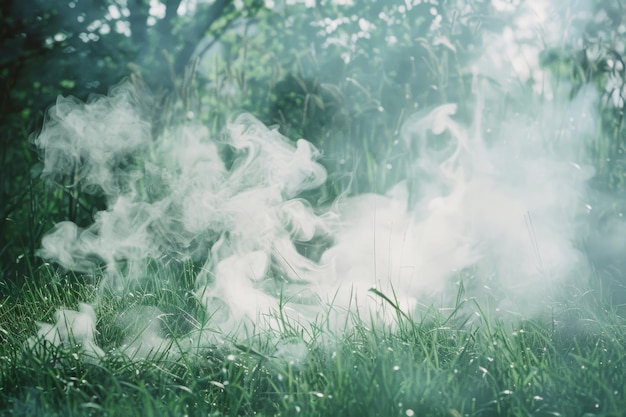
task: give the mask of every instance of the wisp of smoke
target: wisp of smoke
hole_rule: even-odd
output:
[[[197,278],[196,295],[212,316],[216,325],[230,331],[241,325],[259,322],[260,315],[275,309],[277,298],[292,285],[297,286],[316,280],[323,268],[299,253],[293,243],[310,241],[320,234],[327,234],[326,225],[306,201],[296,197],[303,191],[317,187],[326,180],[326,170],[315,161],[320,155],[308,141],[300,140],[294,145],[275,130],[269,129],[248,114],[241,115],[228,126],[223,145],[234,149],[234,159],[228,169],[220,157],[217,144],[200,124],[188,123],[171,128],[158,137],[151,137],[150,125],[141,119],[131,84],[127,83],[114,88],[109,95],[84,104],[70,98],[60,98],[50,110],[45,126],[34,142],[43,152],[43,177],[55,181],[70,177],[90,191],[104,195],[108,208],[96,214],[92,225],[84,229],[71,222],[61,222],[43,240],[40,255],[70,270],[89,274],[104,268],[101,288],[120,293],[150,278],[150,265],[201,260],[206,262]],[[275,282],[279,273],[281,286]]]
[[[78,307],[78,311],[67,309],[60,309],[55,313],[56,323],[53,325],[46,323],[38,323],[39,327],[39,335],[49,342],[55,345],[74,343],[80,345],[88,357],[101,357],[105,353],[95,344],[96,320],[96,314],[92,306],[81,302]]]
[[[575,242],[586,184],[593,173],[584,156],[585,137],[593,133],[593,89],[583,89],[574,100],[547,100],[526,115],[492,111],[503,107],[497,93],[481,83],[480,67],[476,69],[472,123],[458,122],[459,105],[450,103],[417,114],[406,122],[400,135],[405,147],[415,151],[410,177],[394,186],[386,195],[370,194],[341,198],[331,207],[314,207],[300,195],[325,183],[327,171],[317,162],[321,154],[304,138],[294,143],[246,113],[231,121],[218,141],[200,123],[188,121],[167,128],[154,137],[150,125],[142,118],[133,85],[124,82],[107,95],[84,103],[71,98],[59,98],[34,142],[43,154],[43,176],[50,181],[72,180],[71,186],[81,185],[84,190],[104,196],[107,207],[95,215],[93,225],[83,229],[71,222],[61,222],[42,240],[41,256],[73,271],[90,274],[103,270],[99,288],[118,294],[159,277],[152,274],[154,267],[191,262],[203,264],[195,279],[194,295],[209,315],[211,329],[237,337],[257,328],[280,328],[275,311],[298,323],[310,323],[323,313],[337,326],[350,310],[383,320],[392,319],[370,288],[393,297],[409,313],[421,303],[452,302],[461,281],[470,296],[480,297],[487,293],[498,311],[531,314],[546,305],[551,288],[579,274],[586,263]],[[127,312],[118,319],[130,333],[125,348],[130,356],[143,357],[169,343],[154,320],[163,313],[151,306]],[[41,325],[41,334],[58,343],[67,342],[70,327],[94,355],[103,353],[94,343],[95,312],[83,304],[78,312],[62,310],[55,325]],[[318,240],[332,242],[319,259],[311,259],[299,252],[296,245]],[[230,147],[233,160],[224,160],[219,148]],[[150,317],[145,326],[138,326],[131,317]]]
[[[335,234],[336,243],[322,256],[322,261],[334,260],[337,276],[364,291],[374,285],[386,294],[395,293],[402,305],[410,311],[421,301],[433,300],[432,295],[450,304],[456,295],[450,284],[462,281],[470,296],[480,297],[489,292],[498,310],[528,314],[545,306],[552,289],[564,280],[584,277],[585,259],[576,243],[586,183],[593,175],[593,169],[580,160],[585,143],[582,139],[592,132],[591,111],[594,102],[591,91],[582,91],[578,98],[556,114],[544,114],[536,121],[520,116],[500,123],[498,127],[501,139],[489,144],[485,140],[482,126],[464,127],[453,119],[457,106],[452,104],[440,106],[405,125],[403,136],[409,145],[417,144],[420,156],[414,162],[414,173],[420,186],[410,190],[407,182],[401,182],[386,196],[369,194],[354,197],[342,204],[342,226]],[[447,142],[443,153],[429,148],[428,143],[433,140]],[[572,120],[564,131],[561,126],[551,126],[551,120]]]

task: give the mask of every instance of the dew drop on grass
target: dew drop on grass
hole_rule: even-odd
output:
[[[543,397],[537,395],[533,397],[533,400],[538,401],[542,401],[543,399]]]
[[[233,354],[231,354],[227,356],[227,360],[231,361],[235,361],[236,360],[236,356]]]
[[[415,414],[414,411],[412,409],[408,409],[405,411],[405,415],[409,417],[415,416],[413,415]]]
[[[399,371],[400,367],[401,366],[396,365],[394,367],[393,365],[393,370],[395,371]]]

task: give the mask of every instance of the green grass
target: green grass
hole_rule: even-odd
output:
[[[304,326],[282,319],[280,330],[235,341],[224,336],[224,343],[207,343],[187,350],[181,355],[156,352],[145,359],[132,360],[118,350],[122,339],[115,323],[119,313],[141,306],[157,305],[172,318],[165,327],[182,340],[185,335],[210,327],[210,317],[189,320],[192,310],[184,278],[178,287],[163,279],[160,290],[154,286],[118,297],[104,294],[75,277],[38,272],[49,276],[47,285],[29,285],[3,301],[0,310],[0,373],[2,380],[0,395],[0,412],[4,415],[59,415],[226,416],[247,415],[270,416],[558,416],[623,415],[626,405],[626,322],[614,312],[591,306],[559,306],[551,317],[507,323],[485,313],[477,300],[467,299],[460,292],[455,310],[426,308],[412,316],[397,308],[392,297],[374,291],[382,306],[397,311],[395,322],[386,324],[351,314],[350,325],[338,332],[323,330],[325,322]],[[78,302],[98,300],[98,343],[108,353],[98,361],[82,353],[78,345],[55,346],[46,342],[32,343],[36,320],[51,321],[56,306],[76,307]],[[181,348],[174,342],[169,351],[175,353]],[[292,349],[302,354],[281,354]],[[187,324],[176,327],[177,318]]]

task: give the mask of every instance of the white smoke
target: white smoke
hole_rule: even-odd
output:
[[[399,183],[388,196],[364,195],[352,198],[343,205],[342,217],[349,222],[337,234],[337,244],[325,253],[322,260],[336,259],[338,276],[348,277],[348,282],[363,289],[375,284],[384,293],[395,293],[402,305],[411,310],[417,303],[444,297],[444,302],[452,303],[456,295],[450,284],[463,278],[471,296],[479,298],[493,288],[497,307],[519,313],[529,313],[545,307],[553,290],[566,281],[579,282],[586,269],[586,259],[576,245],[584,206],[584,192],[593,172],[582,152],[585,145],[584,138],[593,133],[592,112],[594,102],[591,90],[585,90],[566,108],[558,109],[558,120],[568,120],[566,128],[553,124],[554,113],[512,117],[498,124],[499,139],[489,145],[483,137],[484,127],[464,126],[454,121],[455,105],[444,105],[405,125],[404,136],[409,143],[417,142],[421,157],[415,161],[416,173],[428,182],[417,190],[409,190],[405,183]],[[436,164],[438,152],[428,149],[427,138],[447,142],[446,158]],[[555,103],[550,103],[540,111],[547,111]],[[409,207],[411,191],[415,204]]]
[[[95,215],[93,225],[83,229],[70,222],[61,222],[42,240],[41,256],[71,270],[89,274],[104,269],[100,286],[116,293],[156,278],[150,266],[203,261],[193,294],[211,317],[211,329],[238,337],[258,327],[279,329],[278,309],[293,321],[308,324],[330,308],[330,324],[339,326],[350,311],[385,320],[392,319],[380,306],[385,302],[370,292],[371,287],[395,299],[409,313],[420,303],[440,302],[449,307],[461,280],[472,296],[481,298],[486,292],[498,309],[527,314],[541,310],[549,299],[550,291],[585,270],[585,260],[575,244],[586,183],[593,173],[584,154],[585,138],[594,133],[593,89],[583,89],[573,101],[561,100],[558,91],[551,91],[526,114],[505,110],[498,90],[487,86],[481,59],[475,69],[475,103],[446,104],[409,118],[401,133],[406,147],[417,151],[409,180],[400,182],[385,195],[368,194],[339,199],[334,207],[313,207],[300,195],[325,183],[326,170],[317,162],[321,154],[303,138],[295,144],[246,113],[229,123],[222,138],[216,140],[199,123],[187,122],[171,126],[155,138],[140,113],[133,86],[127,83],[86,104],[71,98],[59,98],[35,143],[43,151],[44,177],[54,180],[68,178],[105,197],[108,207]],[[138,309],[119,319],[130,334],[124,346],[131,357],[143,357],[172,342],[159,332],[159,309]],[[320,240],[334,242],[317,261],[301,254],[295,245]],[[128,316],[151,316],[147,326],[130,325]],[[92,333],[81,330],[85,345],[96,352]],[[219,147],[229,147],[234,153],[232,162],[221,159]],[[456,113],[462,109],[473,117],[471,123],[462,123]],[[67,309],[56,318],[73,323]],[[488,49],[483,59],[488,60],[495,50]],[[526,75],[537,78],[534,66]],[[516,62],[508,62],[517,73]],[[542,84],[549,75],[541,73]],[[50,329],[62,329],[59,322]]]
[[[104,269],[101,287],[119,294],[152,279],[149,266],[201,260],[206,263],[197,278],[196,292],[198,299],[214,317],[213,324],[225,332],[234,332],[241,327],[255,326],[262,316],[278,309],[277,301],[283,291],[295,297],[303,283],[315,281],[323,268],[299,253],[293,242],[306,242],[327,233],[325,222],[315,214],[309,203],[296,197],[303,191],[320,186],[326,179],[325,169],[315,161],[320,155],[308,141],[300,140],[294,145],[275,130],[269,129],[249,115],[241,115],[228,126],[222,146],[230,146],[236,156],[228,170],[218,153],[218,144],[199,124],[187,123],[171,128],[158,137],[150,137],[150,127],[140,116],[132,85],[127,83],[114,88],[109,95],[84,104],[70,98],[59,98],[35,143],[43,152],[44,176],[53,180],[71,177],[106,197],[107,209],[96,214],[92,225],[84,229],[69,221],[59,223],[42,241],[41,256],[71,270],[89,274]],[[148,350],[144,347],[131,349],[138,355]],[[152,335],[155,327],[149,326]]]
[[[38,336],[55,345],[60,345],[69,346],[75,344],[81,347],[86,354],[92,359],[97,359],[104,356],[104,352],[97,346],[95,341],[96,329],[96,314],[92,306],[81,302],[78,307],[78,311],[67,309],[61,309],[57,311],[55,315],[56,321],[53,325],[46,323],[38,323],[39,327]]]

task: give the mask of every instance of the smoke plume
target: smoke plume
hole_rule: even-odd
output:
[[[564,100],[558,90],[543,94],[531,111],[504,110],[502,89],[494,89],[484,79],[496,77],[507,90],[512,73],[520,73],[518,60],[509,66],[486,65],[507,36],[491,44],[474,68],[475,92],[472,103],[450,103],[418,113],[406,122],[401,133],[402,145],[415,155],[408,176],[385,195],[369,194],[341,198],[330,207],[313,207],[301,194],[320,186],[327,180],[317,149],[304,139],[294,143],[248,114],[238,116],[226,127],[223,137],[215,138],[199,122],[187,121],[171,126],[156,137],[141,113],[135,90],[128,82],[115,87],[109,95],[83,103],[72,98],[59,98],[34,142],[43,154],[43,177],[60,182],[68,178],[88,191],[105,197],[107,208],[95,214],[93,225],[83,229],[71,222],[60,222],[43,240],[40,255],[67,269],[87,274],[103,273],[99,286],[117,295],[160,278],[153,268],[192,262],[202,265],[195,279],[194,296],[210,317],[211,329],[237,337],[257,328],[279,328],[277,310],[289,319],[305,324],[329,313],[331,326],[342,323],[349,311],[391,321],[371,287],[394,299],[410,314],[421,302],[450,307],[462,282],[468,296],[489,299],[497,310],[516,314],[541,312],[557,285],[584,277],[586,261],[575,240],[585,211],[584,193],[593,171],[584,152],[586,138],[594,134],[594,89],[582,89],[573,100]],[[131,356],[143,356],[167,342],[153,321],[163,313],[155,307],[135,309],[119,319],[130,332],[126,347]],[[57,317],[71,327],[76,322],[92,352],[102,353],[93,341],[93,310],[82,305],[80,313],[63,310]],[[297,245],[322,241],[329,245],[318,260],[303,255]],[[549,76],[532,66],[522,76],[543,81]],[[147,326],[137,326],[129,317],[151,316]],[[222,148],[231,149],[232,160],[223,157]],[[54,340],[60,342],[68,336],[58,331]],[[42,326],[42,333],[50,334],[50,325]]]

